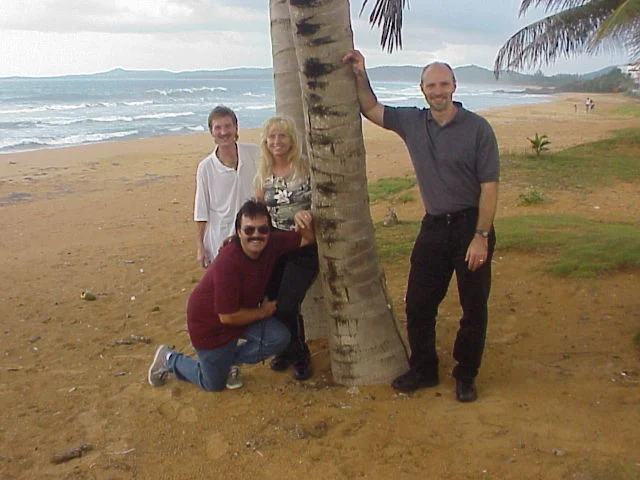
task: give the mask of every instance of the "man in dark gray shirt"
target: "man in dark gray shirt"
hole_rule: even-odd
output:
[[[344,62],[351,64],[356,80],[359,104],[363,115],[376,124],[399,134],[407,146],[415,171],[426,212],[412,252],[406,299],[407,330],[411,349],[410,370],[393,381],[392,386],[398,390],[408,392],[437,385],[439,381],[435,326],[438,307],[445,296],[454,270],[463,312],[453,351],[456,362],[452,374],[456,381],[456,399],[462,402],[471,402],[477,399],[476,380],[484,348],[488,317],[487,305],[491,281],[491,261],[495,244],[493,221],[497,206],[499,171],[499,156],[496,138],[490,125],[485,119],[463,108],[461,103],[452,100],[456,87],[455,75],[449,65],[437,62],[426,66],[422,73],[420,87],[430,108],[399,107],[395,108],[380,104],[371,88],[366,71],[364,57],[358,50],[345,54]]]

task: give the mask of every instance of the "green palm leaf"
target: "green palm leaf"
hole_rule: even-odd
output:
[[[609,36],[620,38],[621,42],[625,44],[626,48],[635,56],[640,55],[640,0],[625,0],[602,25],[594,36],[593,43],[596,44]]]
[[[631,53],[638,44],[638,13],[635,6],[640,0],[522,0],[520,14],[524,13],[529,7],[544,5],[547,10],[562,10],[523,28],[511,37],[499,51],[494,64],[494,73],[498,76],[501,70],[535,66],[539,64],[548,64],[562,56],[568,57],[581,52],[595,53],[607,42],[611,41],[611,45],[622,43]],[[623,24],[617,23],[596,40],[596,36],[606,22],[621,8],[625,7],[618,20],[626,19]],[[629,2],[632,6],[624,6]]]
[[[560,11],[584,5],[590,2],[592,0],[523,0],[520,7],[519,15],[522,16],[530,8],[539,6],[545,4],[544,7],[547,12],[552,11]]]
[[[403,20],[403,10],[408,4],[408,0],[377,0],[369,17],[369,22],[371,25],[382,26],[381,40],[380,42],[382,47],[387,49],[390,54],[395,49],[402,48],[402,41],[401,32]],[[360,13],[361,15],[369,0],[364,0]]]

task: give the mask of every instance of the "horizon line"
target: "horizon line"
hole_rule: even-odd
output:
[[[0,80],[15,79],[49,79],[65,77],[90,76],[109,74],[113,72],[120,71],[134,73],[168,73],[174,75],[196,73],[217,73],[228,72],[236,70],[273,70],[273,67],[242,66],[222,69],[205,69],[181,70],[177,71],[166,69],[133,69],[122,67],[115,67],[105,70],[89,73],[75,73],[48,75],[10,75],[6,76],[0,75]],[[424,68],[424,65],[402,64],[404,65],[379,65],[367,67],[369,71],[380,68]],[[548,77],[563,75],[588,75],[608,68],[624,66],[629,64],[620,65],[612,64],[591,72],[583,73],[556,73],[552,75],[542,75]],[[476,67],[493,73],[493,69],[476,64],[472,63],[453,67],[454,70],[467,67]],[[506,70],[501,73],[508,73],[522,75],[533,75],[536,73],[525,73],[515,70]]]

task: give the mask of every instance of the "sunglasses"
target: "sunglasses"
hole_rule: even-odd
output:
[[[246,226],[241,230],[243,231],[245,235],[249,236],[254,234],[256,230],[261,234],[264,235],[268,234],[270,230],[268,225],[262,225],[258,227],[252,226]]]

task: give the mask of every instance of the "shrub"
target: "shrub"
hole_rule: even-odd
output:
[[[518,205],[525,206],[543,203],[545,199],[543,195],[535,189],[532,189],[527,192],[519,195],[518,198]]]
[[[531,144],[531,147],[535,152],[538,157],[543,151],[548,150],[547,146],[551,143],[548,139],[548,135],[543,135],[539,136],[537,131],[534,138],[528,138]]]

